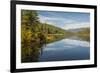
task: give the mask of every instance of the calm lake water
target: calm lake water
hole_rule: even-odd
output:
[[[90,59],[90,43],[87,41],[79,40],[75,38],[76,39],[72,38],[68,38],[70,39],[63,39],[59,41],[58,41],[45,45],[41,51],[40,55],[39,56],[39,60],[40,62],[47,61],[57,61],[72,60],[85,60]]]

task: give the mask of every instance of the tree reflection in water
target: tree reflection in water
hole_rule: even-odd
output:
[[[42,53],[43,49],[43,46],[46,44],[42,42],[30,42],[32,43],[27,43],[23,45],[25,46],[22,46],[22,51],[21,49],[22,56],[22,60],[20,60],[24,63],[27,62],[25,63],[30,62],[38,62],[39,57]]]

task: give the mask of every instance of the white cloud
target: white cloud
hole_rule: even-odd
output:
[[[40,15],[39,17],[41,22],[43,23],[47,23],[53,25],[67,30],[70,29],[75,29],[79,28],[90,27],[90,26],[89,22],[78,22],[74,20],[65,18],[54,17],[50,16],[52,17],[48,16],[44,16]]]
[[[76,21],[70,19],[64,18],[59,17],[61,18],[58,17],[49,17],[40,15],[39,17],[41,22],[43,23],[47,23],[45,22],[53,24],[61,23],[61,25],[64,25],[68,23],[72,23]]]
[[[57,21],[58,19],[53,17],[41,16],[40,17],[40,21],[43,23],[50,21]]]

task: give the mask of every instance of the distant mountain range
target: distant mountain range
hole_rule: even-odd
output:
[[[89,27],[86,28],[82,28],[72,29],[67,30],[71,32],[76,32],[74,33],[78,32],[82,32],[86,31],[84,32],[88,31],[89,33],[90,29]]]

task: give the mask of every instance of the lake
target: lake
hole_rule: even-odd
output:
[[[77,38],[77,40],[74,36],[74,38],[69,38],[63,39],[59,41],[54,42],[46,45],[43,47],[41,48],[43,48],[40,53],[38,60],[41,62],[46,61],[57,61],[72,60],[85,60],[90,59],[90,43],[88,41],[80,40]]]
[[[67,60],[65,61],[72,60],[85,60],[90,59],[90,45],[89,41],[86,40],[80,37],[76,36],[71,36],[73,37],[69,37],[58,40],[47,44],[48,43],[44,44],[34,43],[30,43],[24,46],[24,48],[22,48],[22,61],[23,63],[30,62],[40,62],[55,61],[62,61]]]

